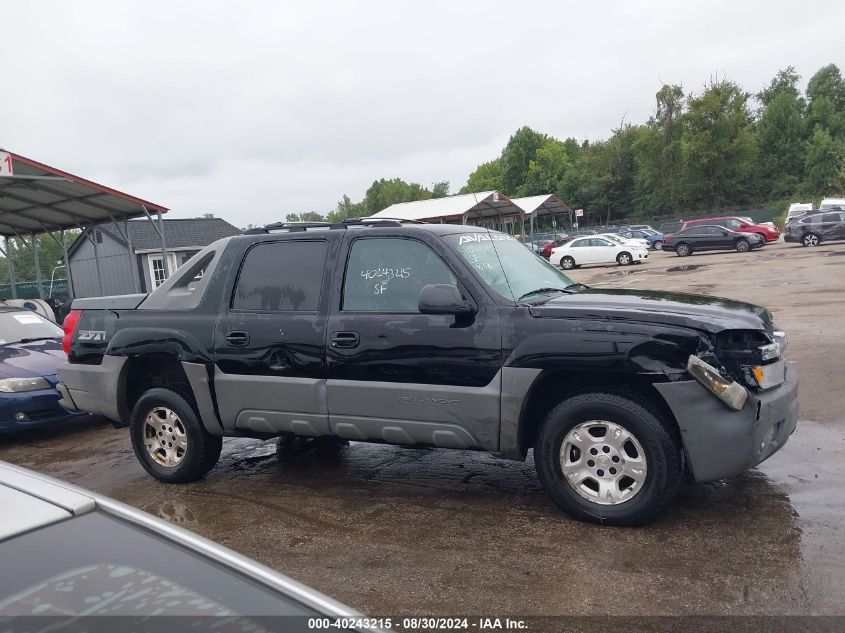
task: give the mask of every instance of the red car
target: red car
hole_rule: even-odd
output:
[[[722,226],[736,232],[751,233],[757,234],[764,238],[765,242],[770,242],[777,241],[780,236],[780,232],[778,228],[772,224],[756,224],[746,219],[736,216],[724,216],[720,217],[702,218],[684,221],[680,231],[699,224],[717,225]]]

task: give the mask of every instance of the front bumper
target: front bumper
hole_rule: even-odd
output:
[[[679,425],[685,453],[695,481],[702,482],[734,476],[757,465],[772,455],[783,446],[796,427],[798,414],[798,376],[791,362],[787,367],[785,382],[775,388],[758,392],[750,391],[744,406],[740,411],[732,411],[695,380],[655,384],[655,388],[659,391],[672,411]]]
[[[0,431],[21,430],[43,427],[66,421],[81,413],[66,410],[60,406],[59,395],[54,389],[42,389],[37,391],[3,394],[0,398]]]

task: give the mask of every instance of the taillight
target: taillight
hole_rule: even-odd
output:
[[[83,313],[83,310],[71,310],[66,316],[63,322],[63,326],[64,334],[62,344],[63,349],[66,355],[70,355],[71,342],[76,328]]]

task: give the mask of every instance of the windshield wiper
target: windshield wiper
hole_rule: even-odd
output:
[[[545,287],[530,291],[520,296],[516,301],[521,301],[531,296],[536,294],[540,294],[550,292],[566,292],[566,288],[549,287]]]
[[[574,283],[565,287],[564,289],[567,290],[578,288],[588,289],[589,288],[587,285],[580,283]]]
[[[24,338],[14,343],[27,343],[39,341],[44,340],[55,340],[61,337],[49,336],[43,336],[39,337]]]

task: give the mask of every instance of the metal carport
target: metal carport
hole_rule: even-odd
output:
[[[530,230],[531,235],[534,235],[536,228],[536,221],[538,217],[551,216],[554,224],[554,216],[566,213],[568,215],[570,226],[572,223],[572,209],[558,197],[553,194],[543,194],[539,195],[519,198],[513,198],[511,201],[523,210],[525,214],[529,218]]]
[[[45,232],[61,247],[71,296],[75,295],[64,232],[69,229],[79,229],[93,245],[101,294],[102,288],[99,257],[96,240],[89,228],[108,223],[127,241],[127,257],[132,258],[132,244],[125,224],[130,218],[145,217],[151,222],[161,239],[162,256],[166,259],[166,241],[162,216],[168,209],[162,206],[79,177],[0,148],[0,233],[4,238],[4,247],[0,251],[6,257],[9,264],[12,298],[16,297],[16,282],[14,265],[8,240],[17,239],[33,253],[39,296],[43,299],[43,292],[36,236]],[[139,291],[137,279],[134,291]],[[60,239],[55,236],[58,231]]]
[[[499,225],[494,228],[503,229],[505,224],[511,223],[515,227],[518,219],[522,234],[524,237],[524,213],[522,208],[516,205],[505,195],[496,191],[464,194],[410,202],[394,204],[376,213],[372,217],[390,218],[431,222],[468,224],[472,221],[480,224],[491,222]]]

